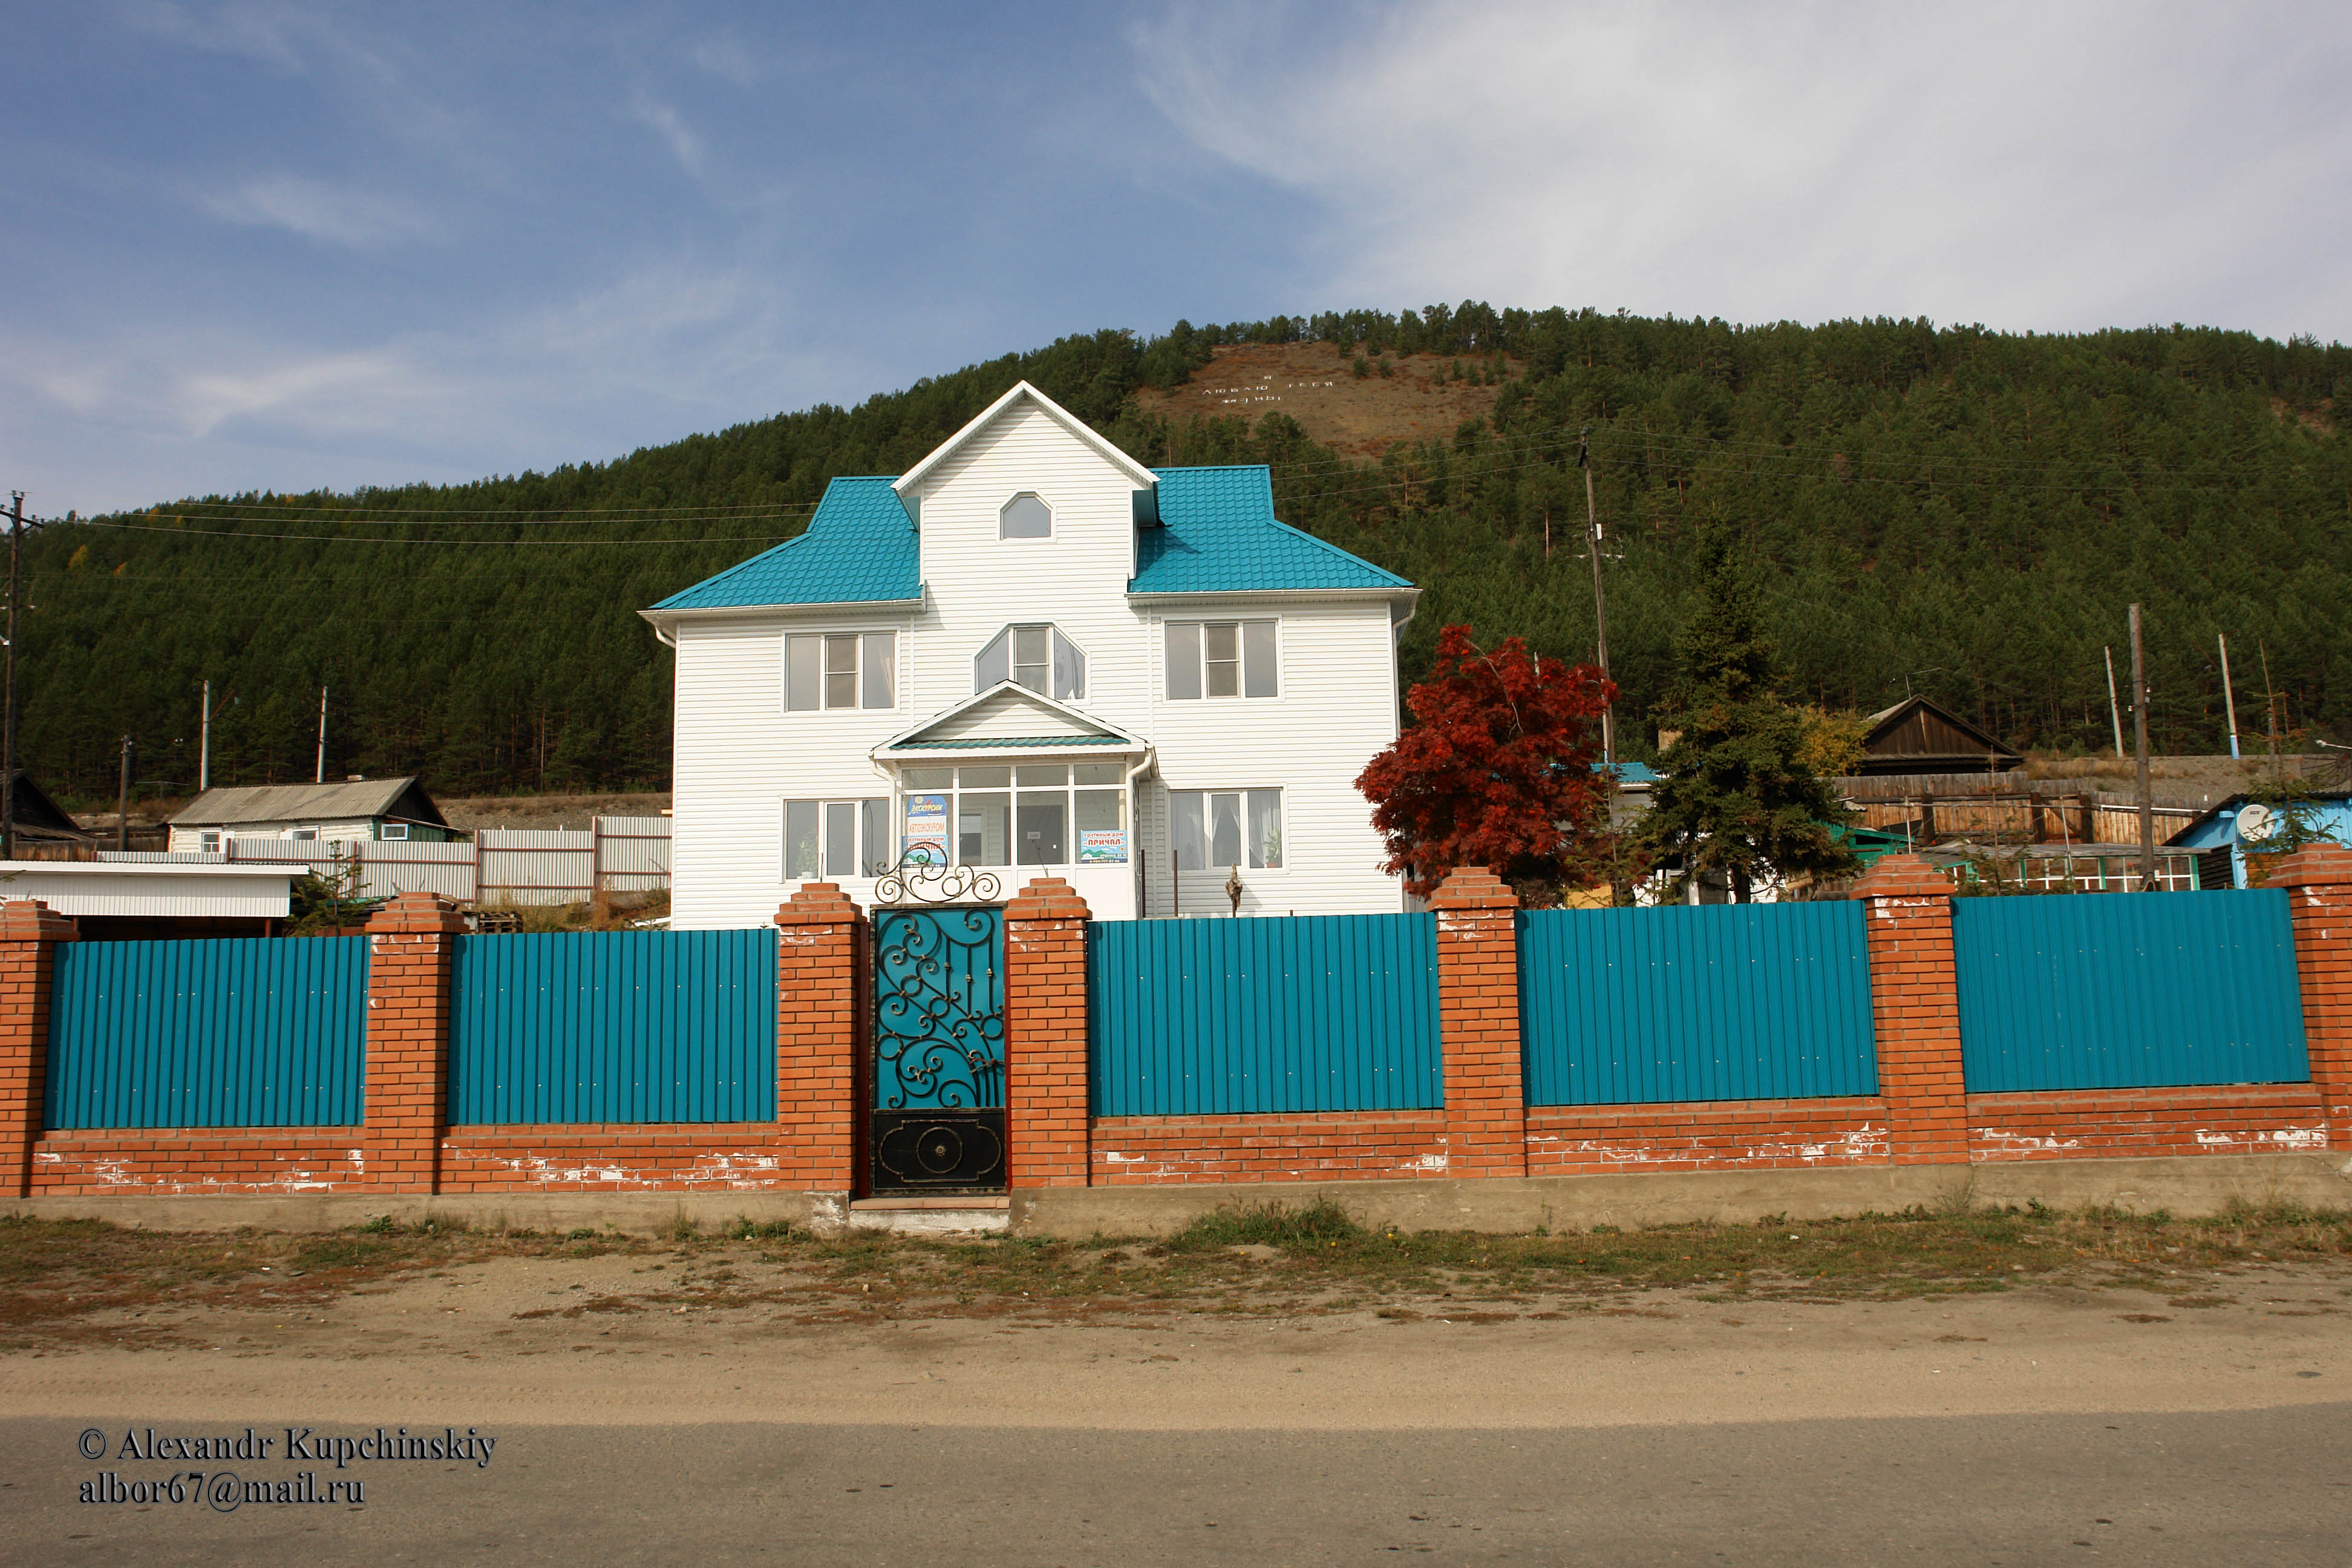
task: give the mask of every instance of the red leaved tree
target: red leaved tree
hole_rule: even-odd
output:
[[[1373,822],[1389,848],[1383,869],[1406,875],[1408,890],[1425,897],[1458,865],[1486,865],[1532,905],[1557,904],[1565,885],[1594,879],[1606,830],[1610,786],[1592,768],[1599,756],[1599,719],[1615,689],[1595,668],[1534,655],[1514,636],[1489,653],[1477,647],[1466,625],[1444,627],[1432,675],[1407,692],[1406,705],[1415,721],[1370,763],[1355,783],[1373,805]]]

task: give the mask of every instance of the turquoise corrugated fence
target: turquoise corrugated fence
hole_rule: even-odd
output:
[[[739,1121],[772,1120],[776,1109],[776,931],[760,929],[714,931],[646,931],[462,936],[457,939],[452,983],[448,1116],[453,1124]]]
[[[68,942],[55,949],[45,1112],[47,1126],[62,1129],[352,1125],[362,1121],[368,966],[367,938]]]
[[[1856,902],[1530,911],[1520,916],[1521,1008],[1527,1100],[1530,1105],[1570,1105],[1865,1095],[1876,1092],[1877,1078],[1864,922]]]
[[[1953,902],[1954,943],[1966,1088],[1974,1093],[2309,1080],[2309,1066],[2286,891],[2256,889],[2184,896],[2147,894],[1960,899]]]
[[[1093,922],[1087,937],[1092,1102],[1097,1115],[1181,1115],[1435,1109],[1443,1107],[1433,918],[1424,913],[1253,919]]]

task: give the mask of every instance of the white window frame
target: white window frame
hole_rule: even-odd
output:
[[[1261,871],[1277,871],[1290,868],[1295,863],[1288,851],[1286,789],[1278,785],[1244,785],[1168,790],[1170,847],[1176,857],[1178,872],[1202,874],[1231,869],[1237,860],[1242,868]],[[1213,799],[1216,797],[1234,797],[1242,853],[1233,860],[1218,860],[1211,852],[1215,847]],[[1202,804],[1202,865],[1184,865],[1177,837],[1185,797],[1198,797]],[[1274,796],[1274,861],[1266,861],[1263,839],[1254,840],[1250,826],[1253,796]]]
[[[1058,535],[1055,507],[1038,490],[1024,489],[1010,496],[999,506],[999,542],[1018,544],[1048,544]],[[1042,534],[1012,535],[1006,531],[1005,515],[1014,503],[1025,498],[1035,500],[1046,513],[1046,531]]]
[[[1084,647],[1053,622],[1008,623],[986,641],[972,660],[974,694],[991,689],[996,682],[982,684],[982,662],[999,641],[1006,641],[1006,679],[1055,700],[1076,702],[1086,700],[1091,657]],[[1047,637],[1046,685],[1044,689],[1029,687],[1018,680],[1017,634],[1024,630],[1045,632]],[[1054,689],[1055,639],[1076,658],[1078,678],[1075,690],[1066,693]]]
[[[825,795],[783,797],[780,805],[780,861],[782,882],[860,879],[879,875],[888,868],[887,853],[895,839],[890,831],[892,799],[887,796],[843,797]],[[796,808],[814,808],[818,869],[814,874],[795,871],[793,864],[793,820]],[[849,865],[836,868],[829,829],[838,811],[849,813]],[[867,854],[875,846],[877,828],[883,835],[879,844],[885,853],[879,857]]]
[[[902,839],[907,799],[914,795],[944,795],[947,800],[946,851],[950,863],[1002,872],[1087,865],[1130,865],[1136,858],[1134,805],[1125,762],[1094,757],[990,758],[986,761],[915,764],[916,768],[954,768],[953,782],[941,787],[908,784],[902,772],[895,800],[899,844]],[[1004,861],[966,860],[962,858],[962,798],[967,793],[988,797],[1005,796],[1007,838]],[[1120,861],[1083,861],[1077,796],[1116,795],[1119,823],[1116,829],[1127,836]],[[1063,856],[1053,861],[1022,859],[1020,812],[1024,795],[1033,800],[1046,795],[1058,795],[1062,810]],[[1062,766],[1066,775],[1060,784],[1021,784],[1021,767]],[[967,784],[961,773],[966,769],[1011,768],[1007,784]],[[1077,767],[1097,767],[1102,775],[1082,783],[1076,781]]]
[[[1238,616],[1230,617],[1164,620],[1161,625],[1160,676],[1165,700],[1171,702],[1211,701],[1278,701],[1284,694],[1284,642],[1281,619],[1277,616]],[[1234,627],[1234,691],[1227,694],[1211,693],[1207,637],[1210,627]],[[1249,627],[1269,627],[1272,691],[1250,692]],[[1179,694],[1174,673],[1180,654],[1175,641],[1189,633],[1191,658],[1193,694]]]
[[[404,823],[385,823],[379,826],[379,837],[381,841],[397,842],[410,840],[410,825]]]
[[[224,840],[223,831],[216,829],[199,831],[199,853],[221,853]]]
[[[295,842],[315,842],[320,838],[320,833],[316,827],[301,828],[289,828],[289,840]]]
[[[904,638],[895,626],[840,626],[785,632],[782,639],[779,699],[782,712],[790,715],[898,712],[904,683]],[[793,700],[793,660],[795,641],[813,641],[815,645],[817,700],[814,705],[796,705]],[[873,673],[870,663],[871,639],[890,638],[887,704],[869,704],[866,700]],[[847,672],[827,669],[828,638],[855,638],[855,667]],[[851,678],[856,702],[842,705],[828,704],[828,676],[845,673]]]

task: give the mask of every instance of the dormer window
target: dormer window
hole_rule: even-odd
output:
[[[974,692],[979,692],[1009,679],[1035,691],[1061,700],[1082,700],[1086,693],[1086,655],[1051,625],[1009,626],[989,643],[974,660]]]
[[[1049,539],[1053,532],[1051,510],[1034,492],[1022,492],[1006,502],[1000,511],[1000,537],[1003,539]]]

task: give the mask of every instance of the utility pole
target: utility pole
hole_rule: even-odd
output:
[[[120,781],[118,801],[118,851],[127,851],[130,847],[130,828],[128,821],[128,809],[132,767],[133,743],[131,736],[125,733],[121,742]]]
[[[2118,760],[2126,755],[2120,720],[2119,703],[2111,647],[2102,647],[2105,664],[2107,682],[2109,688],[2115,751]]]
[[[327,732],[328,701],[328,688],[322,684],[320,714],[320,723],[317,759],[314,782],[323,784],[323,775]]]
[[[2141,605],[2133,603],[2129,610],[2133,683],[2135,694],[2136,794],[2140,842],[2141,888],[2144,892],[2155,889],[2155,850],[2146,703],[2147,700],[2143,649]]]
[[[0,859],[15,858],[16,752],[16,679],[20,545],[23,525],[23,491],[11,491],[8,599],[6,607],[5,696],[0,701]]]
[[[199,791],[200,795],[208,789],[209,753],[209,734],[212,712],[209,696],[210,683],[206,679],[203,683],[200,702],[200,741]]]
[[[2227,649],[2226,634],[2218,634],[2221,668],[2223,681],[2229,736],[2230,754],[2234,761],[2240,758],[2240,741]]]
[[[1601,561],[1602,531],[1598,519],[1589,442],[1591,426],[1580,429],[1577,461],[1583,473],[1588,506],[1588,539],[1595,598],[1597,668],[1605,679],[1609,671]],[[1601,715],[1604,765],[1613,765],[1613,704],[1604,708]]]

